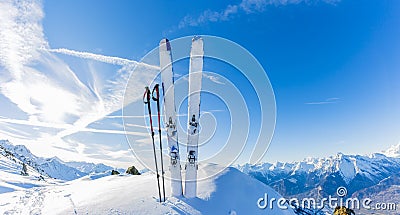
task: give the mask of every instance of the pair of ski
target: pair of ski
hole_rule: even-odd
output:
[[[185,197],[190,198],[196,197],[197,183],[197,172],[199,128],[200,106],[200,95],[202,79],[203,61],[204,50],[203,49],[203,41],[201,37],[193,37],[190,55],[189,76],[188,112],[188,131],[187,154],[187,161],[185,171]],[[174,92],[174,76],[172,64],[172,60],[171,47],[167,39],[162,39],[159,46],[160,54],[160,62],[161,74],[164,96],[165,119],[167,132],[170,157],[170,163],[172,195],[175,196],[182,196],[182,182],[181,169],[179,155],[179,149],[176,126],[176,116]]]
[[[172,64],[172,58],[170,42],[166,39],[161,40],[159,45],[160,63],[160,67],[164,100],[164,119],[168,142],[168,149],[170,160],[169,168],[171,173],[171,192],[172,196],[178,197],[183,195],[187,198],[191,198],[196,197],[197,187],[198,150],[200,106],[200,95],[202,79],[203,61],[203,40],[199,37],[193,37],[190,55],[189,78],[188,111],[188,131],[187,154],[187,161],[185,169],[185,191],[183,194],[182,178],[180,160],[180,156],[177,129],[177,120],[175,104],[174,75]],[[154,143],[154,133],[152,133],[153,141],[153,147],[155,147]],[[157,180],[159,180],[159,175],[157,169]],[[160,150],[162,150],[161,145],[161,136],[160,139]],[[158,134],[161,134],[160,129]],[[150,119],[151,115],[149,111]]]

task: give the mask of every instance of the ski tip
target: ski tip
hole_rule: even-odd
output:
[[[195,35],[192,39],[192,43],[193,41],[202,40],[201,36],[196,35],[196,37]]]
[[[167,38],[163,38],[160,42],[159,45],[160,49],[166,50],[164,49],[165,47],[167,51],[170,51],[171,49],[169,41]]]
[[[203,43],[203,39],[199,36],[194,36],[192,40],[191,57],[195,56],[202,57],[204,54]]]
[[[161,38],[160,44],[167,43],[169,43],[169,40],[167,38],[163,38],[162,40]]]

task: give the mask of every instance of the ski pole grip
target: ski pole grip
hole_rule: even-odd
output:
[[[146,86],[145,88],[145,92],[143,96],[143,101],[145,104],[149,103],[150,99],[150,95],[149,94],[150,92],[149,87]]]
[[[158,101],[159,99],[159,84],[156,84],[153,89],[152,92],[152,98],[154,101]],[[156,91],[156,96],[154,96],[154,91]]]

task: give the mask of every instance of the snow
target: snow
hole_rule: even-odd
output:
[[[0,213],[31,214],[276,214],[294,214],[292,210],[268,209],[261,210],[257,206],[257,200],[267,192],[270,198],[281,198],[278,194],[269,187],[234,168],[230,167],[215,177],[198,182],[198,198],[187,199],[183,197],[169,197],[165,203],[158,203],[155,176],[150,172],[143,175],[118,175],[108,176],[93,180],[87,177],[68,182],[62,185],[55,185],[38,187],[0,194]],[[216,165],[205,165],[199,173],[204,179],[207,175],[212,175],[221,168]],[[166,183],[167,198],[170,195],[171,187]]]
[[[33,169],[28,169],[29,176],[22,176],[20,173],[22,169],[22,164],[16,163],[0,155],[0,193],[13,192],[11,191],[22,190],[28,188],[42,186],[46,185],[47,183],[43,181],[39,181],[38,178],[41,175],[31,170]]]
[[[99,173],[112,170],[114,168],[101,164],[97,164],[82,162],[65,162],[56,157],[50,158],[44,158],[38,157],[31,153],[29,149],[22,145],[14,145],[6,140],[0,140],[0,151],[3,156],[7,156],[15,160],[20,163],[22,169],[22,163],[24,163],[31,168],[33,172],[38,172],[38,176],[42,175],[57,179],[64,180],[73,180],[84,176],[93,173]],[[119,169],[120,172],[125,170]]]
[[[400,158],[400,142],[399,144],[391,146],[390,148],[383,152],[383,154],[384,154],[389,157],[398,158]]]
[[[264,164],[260,166],[268,167],[268,170],[271,171],[284,172],[288,172],[293,170],[297,164],[293,163],[288,163],[278,162],[273,163],[275,164],[270,165]]]
[[[345,184],[349,184],[350,182],[355,176],[357,172],[356,171],[356,164],[355,160],[344,155],[340,153],[336,156],[338,156],[337,169],[342,176],[343,180],[347,183]]]
[[[400,159],[393,157],[388,157],[384,154],[376,153],[364,156],[362,155],[346,155],[342,153],[338,153],[337,155],[323,158],[307,158],[302,161],[287,163],[277,162],[273,164],[267,163],[251,165],[249,164],[241,165],[243,166],[238,165],[237,168],[247,174],[260,173],[265,176],[284,175],[288,176],[306,173],[307,174],[314,173],[317,175],[324,175],[338,172],[346,183],[349,184],[356,176],[358,174],[362,175],[373,181],[379,180],[379,177],[382,173],[387,174],[394,168],[399,165]],[[393,146],[391,152],[395,151]]]
[[[295,164],[294,170],[292,174],[295,174],[297,172],[305,172],[307,173],[313,171],[315,168],[315,163],[314,165],[313,161],[307,160],[308,161],[298,162],[296,166]]]
[[[28,176],[22,176],[21,174],[23,163],[18,159],[14,157],[6,151],[4,146],[9,147],[11,143],[2,141],[0,145],[4,143],[3,147],[0,147],[0,194],[3,193],[11,192],[15,191],[24,190],[28,188],[44,186],[57,183],[57,181],[50,178],[44,176],[35,169],[27,165],[27,170]],[[23,149],[21,146],[19,149]]]
[[[86,174],[74,168],[67,165],[62,161],[56,157],[46,159],[39,164],[41,169],[45,172],[50,176],[57,179],[66,180],[73,180],[82,177]]]
[[[65,162],[66,165],[74,168],[82,172],[87,174],[96,173],[100,173],[109,171],[114,169],[115,168],[99,163],[101,164],[97,164],[85,162],[70,161],[72,162]],[[122,169],[118,169],[119,172],[124,172],[124,170]]]

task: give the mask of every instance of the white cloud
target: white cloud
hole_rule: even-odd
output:
[[[144,116],[131,116],[123,115],[125,116],[119,115],[111,115],[103,117],[106,118],[111,118],[109,119],[118,118],[144,118]]]
[[[195,17],[188,15],[183,18],[178,25],[179,29],[189,26],[198,26],[210,22],[214,22],[225,21],[229,20],[234,17],[237,13],[243,12],[247,14],[263,12],[269,5],[276,6],[281,6],[292,4],[306,3],[308,4],[314,2],[324,2],[330,4],[336,4],[342,0],[242,0],[239,4],[233,5],[229,5],[224,9],[220,11],[204,10],[199,16]]]
[[[28,134],[29,133],[15,129],[11,126],[6,123],[0,121],[0,137],[6,139],[12,138],[23,139],[28,139],[26,138]],[[4,138],[5,137],[7,138]]]
[[[143,88],[132,89],[128,92],[128,96],[124,98],[126,82],[130,80],[133,86],[143,85],[152,81],[159,69],[158,66],[150,65],[127,59],[65,49],[52,49],[48,44],[43,33],[42,20],[44,16],[41,0],[20,1],[14,0],[2,0],[0,6],[0,92],[26,114],[22,119],[14,119],[7,117],[0,117],[0,123],[6,123],[9,128],[20,125],[33,126],[38,129],[37,133],[43,133],[40,137],[9,130],[2,132],[2,137],[11,137],[18,144],[25,144],[31,146],[39,155],[50,154],[59,156],[63,154],[65,150],[79,146],[79,153],[74,154],[69,152],[65,154],[72,158],[85,158],[85,147],[64,140],[69,136],[79,132],[117,134],[126,134],[121,130],[99,129],[87,128],[90,124],[102,119],[108,115],[119,110],[123,107],[124,99],[126,104],[140,100],[143,93]],[[84,59],[88,59],[121,66],[112,77],[100,77],[100,71],[95,69],[88,63],[89,70],[77,68],[73,69],[60,58],[59,54],[69,55]],[[128,134],[142,137],[149,134],[132,131]],[[83,73],[88,80],[83,82],[80,78]],[[54,128],[50,134],[49,128]]]
[[[24,125],[37,126],[42,127],[53,128],[66,129],[71,127],[72,126],[67,124],[63,124],[44,122],[29,120],[12,119],[3,117],[1,117],[0,115],[0,122],[4,122],[13,124]]]
[[[335,98],[330,98],[326,99],[323,101],[308,102],[304,104],[311,105],[317,105],[332,104],[338,103],[340,100],[340,98],[339,98],[333,97]]]
[[[221,80],[220,76],[218,74],[214,73],[216,75],[211,75],[211,73],[206,72],[208,73],[203,72],[202,77],[211,81],[217,84],[225,85],[223,84],[226,84],[222,81]],[[181,76],[180,80],[181,79],[186,82],[190,81],[189,80],[189,76],[187,75],[183,76]]]
[[[48,47],[48,44],[44,37],[41,21],[44,15],[42,11],[42,6],[40,1],[17,2],[12,0],[5,0],[0,2],[0,50],[0,64],[4,66],[8,71],[12,71],[11,77],[12,76],[18,80],[24,71],[24,66],[32,61],[32,60],[37,59],[40,54],[37,48],[44,48]]]
[[[215,75],[211,75],[206,73],[203,73],[203,77],[208,79],[213,82],[217,84],[221,84],[224,85],[225,83],[221,81],[219,76]]]

